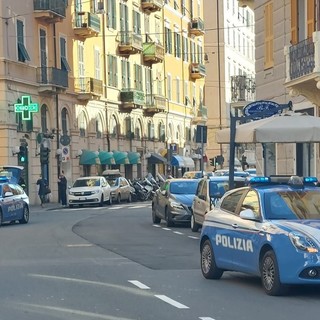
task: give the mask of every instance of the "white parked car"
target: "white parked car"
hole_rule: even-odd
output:
[[[70,208],[76,205],[85,205],[83,204],[92,205],[96,205],[103,206],[106,202],[111,205],[112,199],[110,194],[111,188],[109,184],[105,178],[101,176],[89,176],[87,177],[82,177],[77,179],[72,186],[68,191],[68,204]]]

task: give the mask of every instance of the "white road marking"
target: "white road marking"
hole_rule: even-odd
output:
[[[182,304],[164,295],[156,295],[154,296],[165,302],[172,305],[173,306],[180,309],[189,309],[189,307]]]
[[[160,228],[162,227],[159,225],[155,225],[154,223],[153,227]]]
[[[198,240],[199,238],[200,237],[192,236],[188,236],[188,238],[194,239]]]
[[[95,245],[92,244],[71,244],[67,245],[67,247],[91,247]]]
[[[163,230],[167,231],[171,231],[171,229],[169,228],[164,228],[166,227],[162,228]]]
[[[199,317],[199,319],[204,320],[216,320],[214,318],[208,317]]]
[[[46,310],[63,313],[67,314],[76,315],[93,319],[114,320],[119,319],[118,317],[114,317],[114,316],[100,314],[73,309],[48,306],[46,306],[34,304],[21,303],[20,305],[24,306],[25,309],[33,310],[37,309],[42,310]],[[132,319],[126,318],[120,318],[123,320],[130,320]]]
[[[172,232],[179,235],[184,235],[184,233],[176,231]]]
[[[141,289],[146,290],[151,288],[145,285],[139,281],[135,280],[128,280],[128,282],[129,282]]]

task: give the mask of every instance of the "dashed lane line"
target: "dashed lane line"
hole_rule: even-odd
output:
[[[128,280],[129,283],[131,283],[139,288],[143,290],[147,290],[151,288],[147,286],[139,281],[135,280]]]
[[[175,307],[179,309],[189,309],[189,307],[178,302],[164,295],[155,295],[155,297]]]

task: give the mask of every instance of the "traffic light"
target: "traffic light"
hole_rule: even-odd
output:
[[[216,164],[221,166],[222,164],[223,166],[224,161],[224,157],[222,155],[218,155],[217,157],[216,155]]]
[[[18,157],[18,161],[21,163],[26,163],[27,161],[28,151],[27,146],[23,145],[20,145],[19,150]]]
[[[43,163],[47,163],[45,164],[49,163],[49,157],[50,149],[45,147],[41,147],[40,150],[40,162]]]
[[[211,158],[209,159],[210,161],[210,165],[214,167],[215,165],[215,158]]]

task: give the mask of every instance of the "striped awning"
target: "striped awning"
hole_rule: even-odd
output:
[[[128,154],[127,152],[117,151],[113,151],[113,155],[115,162],[115,164],[129,164]]]
[[[95,165],[96,163],[96,159],[98,158],[98,154],[97,151],[86,150],[82,150],[82,154],[80,155],[79,164],[82,165]]]
[[[115,160],[113,156],[113,152],[104,151],[100,151],[99,154],[100,163],[103,165],[110,165],[115,164]]]
[[[136,152],[128,152],[129,165],[130,164],[140,164],[141,162],[141,157],[140,153]]]

